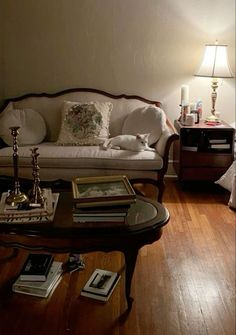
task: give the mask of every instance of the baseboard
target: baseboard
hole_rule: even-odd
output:
[[[166,174],[164,178],[165,179],[167,179],[178,180],[178,176],[176,175],[174,175]]]
[[[174,164],[173,166],[174,161],[173,159],[169,159],[168,166],[168,168],[167,172],[165,176],[165,178],[178,179],[177,175],[174,169]]]

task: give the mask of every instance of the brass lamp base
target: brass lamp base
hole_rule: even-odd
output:
[[[211,98],[212,102],[211,115],[209,115],[206,119],[207,122],[212,122],[213,124],[217,124],[221,123],[220,118],[219,119],[220,113],[218,112],[216,112],[215,108],[217,96],[217,92],[216,91],[218,87],[218,78],[213,77],[212,80],[212,86],[211,84],[212,90]]]
[[[217,93],[216,91],[218,87],[218,78],[212,78],[212,86],[211,84],[212,90],[212,96],[211,94],[212,102],[212,107],[211,112],[214,117],[215,113],[215,106],[217,97]]]
[[[15,194],[15,192],[13,192],[8,195],[10,196],[7,196],[6,201],[5,201],[7,205],[14,206],[16,206],[20,204],[25,203],[29,201],[28,196],[23,193],[19,192],[21,193]]]

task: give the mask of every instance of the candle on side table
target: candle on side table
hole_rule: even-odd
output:
[[[181,106],[185,106],[189,104],[189,86],[187,85],[182,85],[181,88]]]

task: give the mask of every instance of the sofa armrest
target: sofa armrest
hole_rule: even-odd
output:
[[[162,156],[163,160],[163,168],[164,174],[167,170],[168,166],[169,153],[171,145],[174,141],[179,139],[179,136],[177,132],[169,119],[167,119],[167,123],[166,121],[167,126],[165,131],[162,134],[160,138],[156,144],[155,143],[155,148],[158,153]]]

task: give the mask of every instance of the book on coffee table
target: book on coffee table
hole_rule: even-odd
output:
[[[45,207],[26,210],[19,209],[15,208],[9,209],[8,207],[6,211],[6,209],[5,198],[6,200],[7,193],[3,193],[1,198],[0,205],[0,225],[1,223],[8,224],[30,224],[45,223],[49,223],[53,221],[55,214],[58,202],[59,197],[59,193],[53,193],[51,194],[50,209],[45,212]]]
[[[100,269],[96,269],[91,276],[85,285],[81,292],[81,295],[105,302],[109,299],[112,293],[120,278],[120,274],[115,272]]]
[[[101,217],[108,216],[126,216],[128,213],[129,208],[130,210],[130,204],[126,204],[128,205],[114,206],[101,206],[95,207],[97,206],[92,207],[80,208],[73,207],[73,215],[78,216],[103,216]]]
[[[124,205],[122,206],[117,206],[97,207],[75,208],[74,206],[72,212],[73,222],[82,224],[85,223],[95,223],[97,222],[101,224],[99,225],[100,227],[103,222],[105,227],[109,223],[123,224],[126,223],[126,219],[128,212],[130,208],[130,205]]]
[[[21,204],[13,206],[9,205],[6,203],[6,199],[9,194],[8,192],[3,192],[1,196],[0,207],[0,217],[12,217],[14,216],[19,217],[40,216],[46,215],[49,216],[53,214],[53,194],[51,189],[49,188],[43,188],[42,191],[42,195],[44,199],[44,202],[42,206],[29,203],[25,204]]]
[[[46,280],[54,258],[53,255],[49,254],[40,254],[34,253],[36,254],[30,253],[32,254],[29,254],[21,270],[19,278],[22,281],[46,281]]]
[[[62,270],[62,264],[64,263],[60,262],[54,261],[51,267],[47,277],[47,280],[43,282],[37,281],[23,281],[18,278],[15,282],[12,287],[13,292],[36,296],[46,298],[50,295],[49,294],[53,292],[59,283],[62,276],[63,271]]]

